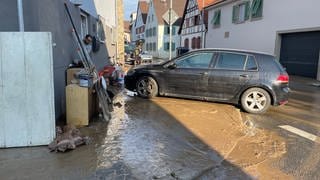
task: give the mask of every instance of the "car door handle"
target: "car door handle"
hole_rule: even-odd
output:
[[[249,75],[247,74],[243,74],[241,75],[240,76],[240,77],[247,78],[249,78]]]

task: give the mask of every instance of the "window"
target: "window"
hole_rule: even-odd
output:
[[[169,51],[169,42],[165,42],[167,43],[164,43],[164,49],[165,51]]]
[[[239,70],[243,70],[246,60],[246,55],[237,54],[227,53],[220,53],[219,58],[217,62],[216,67],[218,69],[226,69]]]
[[[154,15],[152,15],[152,21],[154,21]]]
[[[211,24],[215,27],[216,27],[220,26],[221,18],[221,10],[217,10],[214,12],[214,16],[211,22]]]
[[[156,42],[152,43],[152,47],[153,51],[156,51],[156,43],[154,43]]]
[[[169,26],[165,26],[164,29],[164,34],[167,35],[170,33],[170,27]]]
[[[254,0],[252,1],[251,10],[251,17],[254,18],[258,18],[262,17],[263,11],[263,0]]]
[[[189,48],[189,39],[188,38],[184,40],[184,46],[185,48]]]
[[[198,37],[196,41],[196,48],[199,49],[201,48],[201,37]]]
[[[171,51],[175,51],[176,47],[175,48],[175,43],[173,42],[171,47]]]
[[[103,24],[101,20],[99,20],[97,24],[97,36],[99,40],[100,41],[104,41],[105,40],[105,36],[104,31]]]
[[[212,60],[213,54],[214,53],[200,53],[198,54],[192,55],[182,59],[178,60],[175,62],[178,68],[209,68],[209,66]]]
[[[164,34],[167,35],[171,34],[170,33],[170,26],[165,26],[164,30]],[[176,29],[173,25],[172,27],[172,35],[175,35],[176,33]]]
[[[258,69],[256,62],[253,56],[249,56],[246,63],[246,68],[245,69],[249,71],[253,71]]]
[[[194,37],[193,36],[191,44],[191,48],[194,49],[196,48],[196,38]]]
[[[81,37],[84,38],[88,33],[88,19],[86,14],[81,12],[80,17],[81,15]]]
[[[147,43],[146,46],[146,50],[149,51],[150,50],[149,45],[151,44]]]
[[[153,27],[152,35],[155,36],[156,36],[156,27]]]
[[[164,43],[164,49],[165,51],[169,51],[170,47],[170,43],[169,42],[165,42],[167,43]],[[175,51],[175,43],[172,42],[171,47],[171,51]]]
[[[199,25],[200,23],[200,17],[201,16],[198,15],[194,16],[194,20],[193,18],[194,22],[194,25]]]
[[[246,2],[245,2],[241,4],[233,6],[233,10],[232,21],[234,23],[241,23],[249,19],[250,7],[250,2],[248,1]]]

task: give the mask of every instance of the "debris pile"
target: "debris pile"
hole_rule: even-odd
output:
[[[50,143],[48,147],[51,152],[53,151],[58,152],[64,152],[68,150],[73,150],[78,146],[83,145],[87,145],[89,142],[89,137],[81,135],[80,131],[73,126],[69,125],[67,125],[62,129],[61,127],[57,127],[56,130],[56,139],[51,143]]]

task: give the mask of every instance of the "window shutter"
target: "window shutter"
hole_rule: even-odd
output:
[[[237,5],[235,6],[233,6],[232,21],[234,23],[236,23],[238,19],[239,6]]]
[[[248,1],[246,2],[245,3],[245,20],[248,20],[250,17],[250,2]]]
[[[221,20],[220,22],[221,14],[221,10],[218,10],[214,12],[214,16],[211,22],[211,25],[212,23],[215,27],[216,26],[220,25]]]
[[[176,30],[174,26],[172,26],[172,35],[175,35],[176,34]]]
[[[172,47],[171,51],[175,51],[175,43],[172,43],[172,46],[171,49]]]
[[[263,0],[253,0],[251,10],[251,16],[254,18],[262,17],[263,5]]]

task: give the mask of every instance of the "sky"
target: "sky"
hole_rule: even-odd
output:
[[[130,15],[131,13],[136,11],[137,9],[138,0],[123,0],[124,6],[125,18],[124,16],[125,20],[130,20]]]

